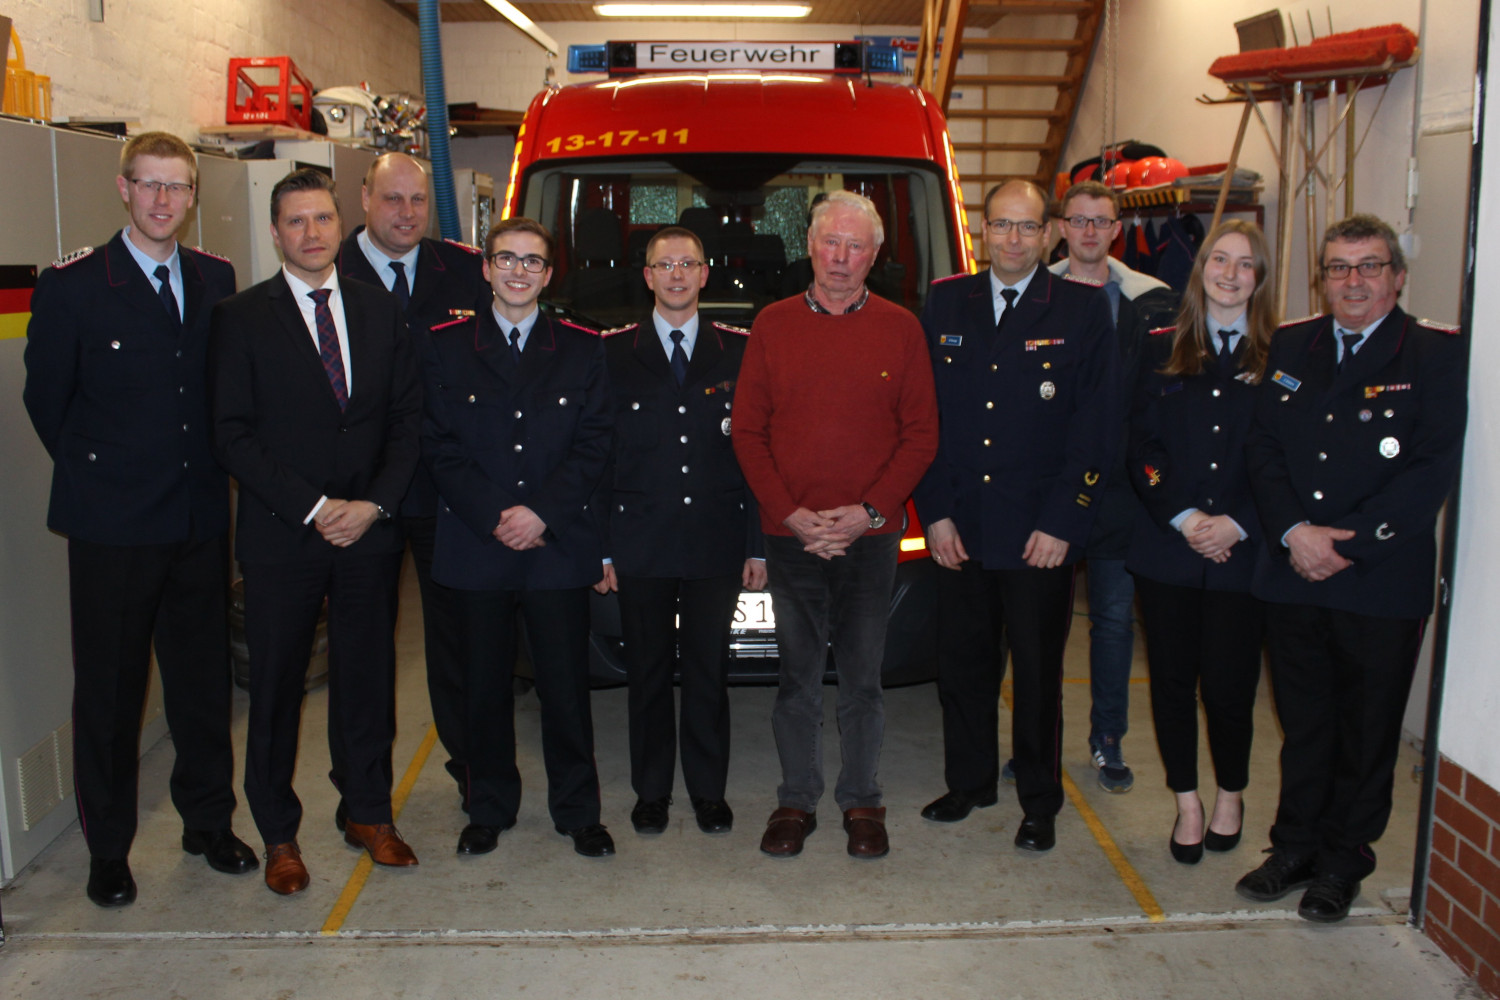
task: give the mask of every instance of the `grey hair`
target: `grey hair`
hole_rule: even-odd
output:
[[[884,242],[884,229],[882,220],[874,204],[869,198],[848,190],[836,190],[829,193],[813,205],[810,218],[809,238],[820,216],[833,205],[838,205],[861,212],[870,220],[873,231],[875,248],[877,252]]]

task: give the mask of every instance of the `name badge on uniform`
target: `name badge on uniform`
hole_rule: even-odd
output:
[[[1179,381],[1164,384],[1161,388],[1160,395],[1163,396],[1182,390],[1184,387],[1184,383]]]
[[[1297,391],[1300,387],[1301,381],[1289,375],[1282,371],[1278,370],[1272,377],[1273,382],[1291,391]]]
[[[963,338],[962,335],[952,334],[942,334],[939,339],[939,345],[947,347],[957,347],[962,345]]]

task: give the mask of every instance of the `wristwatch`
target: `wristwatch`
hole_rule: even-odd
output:
[[[391,519],[392,515],[377,503],[375,505],[377,512],[377,520],[383,521]]]
[[[862,505],[870,519],[868,527],[869,530],[875,530],[884,526],[886,522],[886,518],[875,508],[870,504],[865,501]]]

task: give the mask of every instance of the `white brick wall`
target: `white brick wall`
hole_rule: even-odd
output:
[[[338,0],[334,2],[298,2],[294,0],[107,0],[102,24],[87,20],[88,0],[7,0],[4,6],[21,39],[28,69],[52,77],[53,116],[60,121],[72,116],[119,115],[193,139],[200,127],[223,124],[227,84],[226,67],[230,57],[289,55],[317,89],[367,80],[377,93],[422,92],[418,28],[383,0]]]

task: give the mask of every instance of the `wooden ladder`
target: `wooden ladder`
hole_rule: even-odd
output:
[[[914,79],[936,96],[950,124],[956,154],[971,165],[977,161],[979,169],[961,170],[967,212],[976,225],[982,218],[981,196],[994,184],[1013,177],[1032,179],[1049,195],[1072,124],[1102,18],[1105,0],[925,0]],[[957,73],[959,52],[984,55],[987,68],[983,72]],[[963,37],[964,27],[995,27],[1003,28],[987,37]],[[961,45],[938,44],[939,39],[962,39]],[[1014,67],[1018,72],[996,72]]]

